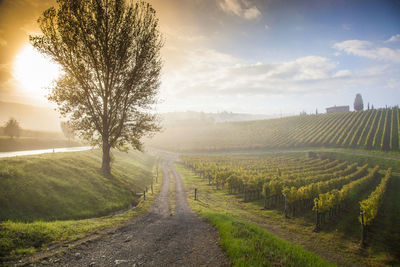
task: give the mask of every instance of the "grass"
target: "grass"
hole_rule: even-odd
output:
[[[287,228],[287,223],[280,224],[282,216],[278,211],[263,211],[265,217],[259,216],[260,211],[259,207],[255,208],[254,203],[241,203],[237,196],[227,194],[222,190],[215,190],[214,187],[207,185],[205,180],[200,179],[191,172],[180,165],[176,163],[176,167],[183,178],[185,182],[185,187],[187,192],[192,192],[196,187],[198,190],[198,201],[193,200],[192,197],[188,197],[188,201],[193,210],[201,216],[207,218],[210,222],[216,226],[220,234],[222,246],[227,252],[234,266],[335,266],[315,254],[299,246],[279,238],[275,235],[270,233],[258,224],[262,221],[269,224],[273,224],[278,228]],[[317,238],[314,242],[318,242]]]
[[[90,234],[99,232],[107,228],[118,226],[131,219],[145,213],[151,205],[159,192],[162,178],[153,186],[154,194],[146,194],[146,201],[132,193],[141,190],[152,181],[155,158],[138,152],[130,153],[114,153],[116,159],[113,165],[113,178],[102,178],[98,171],[100,154],[96,152],[86,151],[77,153],[59,153],[52,155],[33,156],[0,160],[1,208],[2,215],[6,218],[0,222],[0,261],[17,259],[23,255],[42,250],[52,244],[72,241]],[[136,208],[101,217],[84,219],[75,219],[80,216],[93,216],[109,213],[114,210],[126,207],[133,199],[137,204]],[[21,187],[22,193],[15,195],[16,189],[9,193],[4,188],[4,180],[11,180],[14,179],[15,188]],[[36,197],[30,200],[37,210],[22,205],[30,199],[27,195]],[[25,169],[29,169],[37,175],[26,175]],[[69,207],[61,201],[67,201],[73,207]],[[9,187],[14,183],[9,181],[5,184]],[[45,160],[50,161],[49,165],[43,165]],[[26,215],[17,208],[24,210],[29,215]],[[61,216],[63,219],[50,220]],[[52,185],[46,187],[46,183]],[[6,198],[12,198],[12,202]],[[96,204],[95,200],[101,202]],[[117,204],[112,203],[117,200]]]
[[[244,203],[241,196],[228,194],[227,190],[216,190],[214,186],[207,185],[207,181],[200,178],[184,167],[176,163],[176,167],[185,181],[186,191],[192,192],[197,187],[199,196],[199,201],[195,201],[189,198],[188,201],[194,210],[200,214],[209,212],[210,213],[220,214],[242,221],[251,223],[271,233],[291,242],[302,246],[308,250],[315,252],[322,257],[340,265],[355,266],[361,266],[364,264],[371,266],[382,266],[395,262],[393,251],[379,254],[379,258],[377,258],[377,251],[372,246],[366,251],[361,251],[359,247],[360,235],[357,217],[359,207],[358,202],[348,208],[348,212],[344,212],[340,220],[328,223],[321,232],[317,233],[313,232],[314,226],[314,215],[311,211],[304,216],[285,219],[282,210],[263,210],[263,200]],[[392,214],[392,219],[397,216]],[[397,222],[392,222],[392,227]],[[386,235],[387,239],[391,235]]]
[[[10,137],[0,136],[0,152],[18,151],[27,150],[45,149],[58,148],[67,147],[82,146],[82,144],[76,141],[68,141],[67,139],[57,138],[48,138],[26,137],[15,138],[11,139]]]
[[[221,239],[222,246],[229,256],[234,266],[337,266],[324,260],[313,253],[306,250],[300,246],[291,243],[281,239],[250,223],[235,219],[230,216],[209,212],[204,210],[199,213],[202,217],[206,218],[218,229]]]
[[[112,177],[104,177],[100,171],[101,161],[101,155],[99,151],[86,151],[75,153],[61,153],[0,159],[0,221],[10,220],[14,221],[31,222],[37,220],[49,221],[54,220],[81,219],[105,215],[134,203],[136,198],[136,192],[142,192],[145,186],[151,183],[152,175],[151,170],[155,159],[139,152],[123,153],[113,151],[115,159],[112,169]]]

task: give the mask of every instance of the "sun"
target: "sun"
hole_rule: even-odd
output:
[[[24,92],[30,96],[28,97],[41,98],[45,97],[48,93],[47,89],[52,83],[60,74],[61,71],[59,65],[57,65],[41,54],[30,45],[25,45],[19,52],[15,58],[14,62],[13,71],[14,77],[20,85]]]

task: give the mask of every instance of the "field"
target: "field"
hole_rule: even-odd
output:
[[[40,250],[55,242],[64,242],[73,240],[108,227],[116,226],[129,219],[147,210],[154,198],[151,194],[147,197],[149,201],[144,204],[137,194],[142,192],[152,184],[156,158],[139,152],[113,152],[114,161],[114,170],[111,177],[106,177],[102,175],[99,167],[101,163],[101,153],[96,150],[73,153],[61,153],[0,159],[0,257],[4,260],[13,258]],[[132,206],[138,206],[135,210],[122,211]],[[109,216],[116,212],[121,214],[114,216]],[[157,185],[154,190],[159,190]]]
[[[254,223],[269,231],[319,254],[330,261],[342,265],[371,265],[375,266],[399,264],[399,234],[398,213],[400,202],[398,194],[400,177],[398,172],[376,166],[372,160],[368,163],[340,158],[340,154],[336,155],[336,159],[310,152],[304,153],[299,152],[286,155],[218,155],[190,155],[182,156],[182,165],[177,166],[182,175],[186,179],[189,193],[196,187],[199,191],[199,201],[189,200],[193,208],[201,214],[211,212]],[[363,213],[363,226],[361,226],[360,209]],[[361,234],[362,227],[364,231],[364,241]]]
[[[308,115],[304,115],[259,121],[227,123],[216,123],[200,124],[196,126],[190,126],[178,125],[169,127],[148,143],[152,145],[175,151],[214,151],[256,149],[283,149],[301,147],[320,147],[353,148],[381,151],[399,151],[399,107],[393,108],[366,110],[366,111]]]

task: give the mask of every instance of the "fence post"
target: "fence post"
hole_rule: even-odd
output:
[[[197,200],[197,188],[195,188],[195,200]]]
[[[158,183],[158,171],[159,167],[157,163],[157,170],[156,179],[156,183]]]
[[[153,196],[153,182],[152,180],[151,187],[151,192]]]
[[[288,213],[288,208],[287,197],[285,194],[284,198],[285,196],[284,201],[284,208],[285,218],[289,218]]]
[[[144,198],[143,198],[145,201],[146,197],[146,192],[145,190],[143,194]]]
[[[320,230],[319,219],[318,203],[318,200],[316,200],[316,225],[314,231],[314,232],[318,232]]]

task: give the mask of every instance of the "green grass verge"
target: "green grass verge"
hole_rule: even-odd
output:
[[[252,213],[248,212],[255,206],[241,206],[235,196],[228,196],[221,190],[214,190],[214,187],[206,185],[206,181],[198,178],[179,164],[175,165],[185,182],[185,187],[187,192],[193,192],[197,187],[199,200],[195,201],[192,194],[188,194],[188,202],[192,209],[201,216],[209,220],[218,229],[221,239],[221,243],[231,260],[234,266],[335,266],[312,252],[308,251],[302,247],[284,240],[270,233],[253,223],[247,221],[257,221],[257,213],[259,209]],[[282,216],[273,211],[263,212],[275,219]],[[209,191],[216,191],[212,193]]]
[[[99,153],[87,151],[76,153],[60,153],[60,154],[24,157],[0,161],[3,165],[0,185],[5,180],[14,177],[4,177],[4,161],[8,162],[6,175],[19,174],[15,184],[27,190],[23,183],[18,183],[23,177],[24,171],[14,166],[10,168],[11,162],[17,161],[25,167],[28,161],[39,169],[34,169],[39,175],[31,175],[40,178],[49,178],[51,173],[55,170],[61,173],[66,169],[55,167],[58,163],[62,165],[62,161],[66,161],[69,167],[83,182],[74,186],[73,190],[80,191],[80,194],[64,194],[63,198],[73,204],[72,214],[80,214],[79,204],[90,213],[90,205],[85,205],[85,198],[73,198],[88,193],[88,197],[94,197],[103,202],[93,208],[92,214],[109,212],[107,204],[112,202],[120,193],[121,199],[118,203],[129,204],[133,198],[138,205],[134,208],[112,215],[94,218],[75,220],[55,220],[49,221],[49,216],[39,217],[44,214],[41,209],[55,205],[46,201],[58,201],[57,194],[65,193],[63,188],[48,191],[48,195],[36,194],[43,184],[37,179],[38,184],[30,183],[31,193],[37,197],[43,197],[47,199],[32,199],[31,202],[40,207],[36,215],[32,210],[29,216],[30,220],[24,222],[20,220],[3,220],[0,224],[0,262],[18,259],[21,256],[42,250],[52,244],[68,242],[81,238],[87,235],[101,231],[107,228],[120,226],[127,221],[143,214],[149,209],[158,194],[163,177],[159,176],[158,183],[153,184],[154,194],[148,193],[145,201],[132,194],[132,190],[142,192],[144,187],[150,184],[155,172],[155,158],[138,152],[122,153],[114,153],[116,159],[113,165],[113,179],[119,179],[116,181],[104,179],[96,176],[101,176],[97,170],[99,167],[98,163]],[[3,200],[7,200],[8,208],[11,204],[6,197],[11,196],[15,202],[20,203],[24,198],[23,194],[11,195],[5,195],[6,190],[0,186],[2,200],[0,205],[3,205]],[[89,170],[93,168],[94,176],[86,176],[87,173],[79,173],[82,168],[71,163],[77,164],[80,160]],[[69,175],[52,177],[53,180],[45,180],[49,183],[66,180],[65,185],[71,184]],[[94,179],[93,185],[102,188],[106,188],[106,191],[93,191],[91,187],[86,187],[87,180]],[[56,163],[45,166],[40,166],[37,161],[48,159],[53,156]],[[59,205],[59,210],[54,210],[52,216],[66,215],[66,211],[60,210],[64,207]],[[42,176],[38,170],[47,171],[47,176]],[[14,215],[19,213],[10,210],[8,214]],[[15,204],[14,208],[19,208],[22,204]],[[103,203],[104,210],[99,209]],[[68,186],[64,190],[70,192]],[[116,191],[115,195],[107,196]],[[124,198],[129,201],[123,203]],[[107,195],[101,196],[102,193]]]
[[[250,223],[235,219],[226,215],[203,211],[199,214],[208,220],[218,229],[221,239],[222,246],[227,253],[234,266],[337,266],[326,261],[315,254],[306,250],[300,246],[291,243],[281,239]]]

